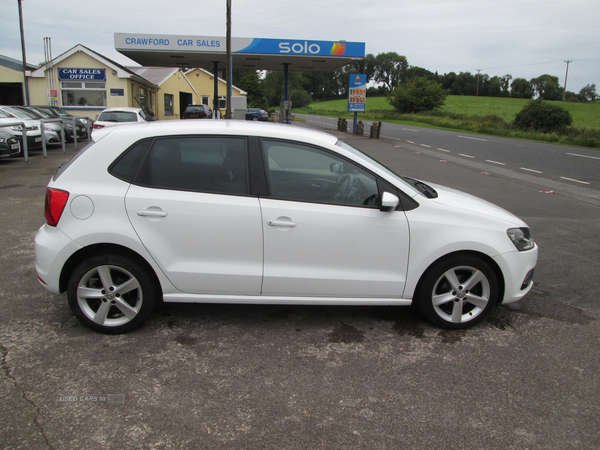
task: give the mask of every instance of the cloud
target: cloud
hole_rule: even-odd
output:
[[[232,35],[238,37],[251,37],[353,41],[366,42],[367,53],[395,52],[406,56],[410,64],[441,73],[468,71],[475,74],[478,68],[491,76],[509,73],[515,77],[532,78],[548,72],[564,81],[565,59],[574,60],[569,69],[569,90],[579,91],[584,85],[594,83],[600,86],[600,58],[598,51],[600,31],[596,21],[600,15],[600,3],[594,0],[572,0],[567,3],[555,0],[506,0],[502,1],[458,0],[450,2],[446,0],[387,0],[330,2],[311,0],[293,3],[276,0],[261,0],[260,2],[232,1]],[[54,57],[80,43],[121,63],[134,64],[114,50],[113,33],[118,32],[210,36],[225,36],[225,2],[186,0],[167,2],[163,0],[105,0],[98,2],[63,0],[27,0],[22,2],[28,63],[40,63],[44,58],[43,37],[51,37]],[[0,15],[3,19],[0,53],[21,60],[21,52],[17,2],[2,1]]]

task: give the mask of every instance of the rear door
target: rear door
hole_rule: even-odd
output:
[[[131,222],[144,245],[175,287],[184,292],[202,294],[259,295],[262,281],[263,245],[260,206],[257,198],[248,195],[246,139],[227,137],[170,137],[156,140],[126,198],[126,209]]]

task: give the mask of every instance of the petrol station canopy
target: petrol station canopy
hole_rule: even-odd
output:
[[[341,41],[329,41],[261,38],[231,38],[231,49],[232,67],[236,69],[275,70],[283,70],[286,64],[289,71],[332,71],[353,61],[363,59],[365,55],[365,43]],[[227,66],[226,38],[209,36],[171,35],[147,34],[114,33],[115,50],[143,66],[152,67],[171,67],[212,69],[217,62],[220,67]]]

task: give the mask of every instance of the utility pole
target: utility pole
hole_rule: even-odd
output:
[[[477,76],[477,94],[476,94],[478,97],[479,85],[479,78],[481,70],[482,69],[476,69],[478,73]]]
[[[22,48],[23,70],[24,81],[25,101],[25,106],[29,106],[30,103],[29,98],[29,94],[28,81],[26,73],[27,68],[25,44],[24,33],[23,21],[21,0],[16,0],[18,1],[18,5],[20,24],[21,42]]]
[[[226,119],[231,119],[231,92],[230,87],[232,83],[232,73],[231,42],[231,0],[227,0],[227,30],[226,41],[227,59],[226,100]]]
[[[569,64],[573,61],[571,60],[565,60],[563,61],[567,63],[565,79],[563,97],[563,101],[565,101],[566,97],[566,89],[568,73]]]

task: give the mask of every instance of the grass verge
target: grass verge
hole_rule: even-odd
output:
[[[468,132],[505,137],[538,141],[565,145],[600,149],[600,102],[585,103],[553,102],[568,110],[573,116],[573,125],[560,133],[544,133],[533,131],[525,131],[514,128],[512,122],[517,113],[527,104],[529,100],[502,98],[449,96],[443,108],[439,110],[420,114],[401,114],[395,111],[384,97],[367,99],[367,112],[357,114],[360,121],[378,121],[425,127]],[[293,110],[298,113],[310,114],[351,119],[355,115],[346,111],[347,100],[333,100],[333,101],[313,103],[308,107]]]

